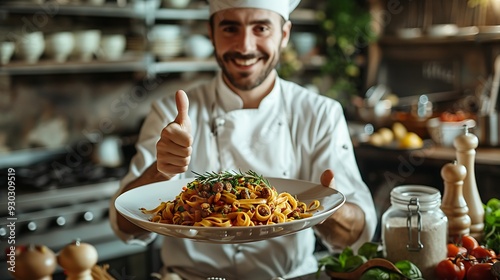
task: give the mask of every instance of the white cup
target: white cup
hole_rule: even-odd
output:
[[[312,33],[308,32],[294,32],[296,33],[292,33],[291,39],[294,46],[299,56],[301,56],[305,55],[309,53],[313,50],[316,45],[316,35]]]
[[[59,32],[48,35],[46,41],[46,51],[48,55],[58,62],[65,62],[70,54],[73,52],[75,41],[73,34],[70,32]]]
[[[14,42],[4,41],[5,42],[0,42],[0,63],[1,65],[5,65],[9,63],[11,58],[14,53],[15,49],[15,44]]]
[[[196,58],[206,58],[212,55],[214,49],[212,44],[210,40],[206,37],[202,35],[192,35],[186,39],[185,44],[185,51],[188,56]]]
[[[96,54],[99,49],[101,36],[101,31],[93,29],[91,30],[87,30],[75,31],[74,34],[75,44],[73,54],[79,59],[83,61],[88,61],[92,60],[94,54]]]
[[[43,53],[45,49],[45,45],[44,36],[42,32],[38,31],[37,32],[27,33],[22,35],[17,43],[16,48],[16,56],[18,56],[27,63],[32,64],[37,62]]]
[[[98,57],[107,60],[115,60],[120,59],[124,52],[126,47],[126,39],[125,35],[121,34],[111,34],[102,36],[100,43],[100,49],[98,53]]]

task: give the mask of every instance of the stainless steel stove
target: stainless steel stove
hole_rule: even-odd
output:
[[[53,167],[60,165],[65,155],[61,155],[31,164],[12,168],[11,172],[2,166],[0,170],[0,176],[3,182],[7,182],[7,178],[3,179],[10,173],[14,179],[15,196],[8,192],[8,188],[2,188],[0,196],[0,248],[5,252],[10,245],[9,238],[14,239],[16,246],[35,244],[45,245],[52,249],[56,254],[66,245],[77,239],[94,245],[98,251],[99,263],[108,263],[116,279],[121,279],[125,275],[134,276],[138,279],[145,279],[144,274],[151,269],[146,263],[150,262],[151,248],[127,245],[117,238],[111,228],[108,218],[109,200],[119,187],[119,180],[125,173],[127,167],[106,168],[93,164],[90,159],[86,159],[73,167],[58,169]],[[0,279],[9,279],[6,255],[2,254],[0,258]],[[13,217],[9,215],[8,201],[15,198],[15,209]],[[59,269],[58,274],[54,275],[54,279],[65,279],[64,274]],[[131,258],[137,255],[141,255],[138,259],[145,263]],[[8,225],[14,221],[14,227]]]

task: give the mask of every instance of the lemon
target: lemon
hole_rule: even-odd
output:
[[[394,139],[394,134],[392,130],[388,128],[384,127],[383,127],[379,129],[378,132],[382,137],[384,145],[387,145],[391,143]]]
[[[405,149],[414,149],[423,147],[423,142],[422,138],[415,133],[413,132],[409,132],[401,139],[400,139],[399,143],[399,147]]]
[[[407,132],[408,132],[406,128],[403,124],[399,122],[395,122],[394,124],[393,122],[392,128],[394,135],[394,136],[397,140],[401,140],[402,139],[406,136]]]
[[[376,132],[371,135],[370,134],[369,143],[374,146],[380,147],[384,145],[384,141],[383,137],[380,133]]]

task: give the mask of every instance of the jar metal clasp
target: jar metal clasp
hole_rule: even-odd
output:
[[[420,208],[419,199],[417,198],[411,198],[407,207],[408,207],[407,225],[408,231],[409,242],[407,245],[407,250],[410,251],[419,251],[424,247],[422,243],[421,242],[420,235],[422,228],[422,223],[421,221],[422,217],[419,208]],[[417,223],[416,227],[417,231],[416,242],[413,241],[412,226],[412,218],[415,214],[417,217]],[[417,246],[413,246],[415,243]]]

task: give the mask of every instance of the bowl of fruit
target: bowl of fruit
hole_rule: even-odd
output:
[[[460,112],[454,113],[445,112],[441,114],[437,117],[429,119],[426,123],[429,134],[431,138],[436,144],[447,147],[453,147],[453,142],[456,137],[465,133],[465,128],[470,129],[476,127],[476,121],[465,114]]]

